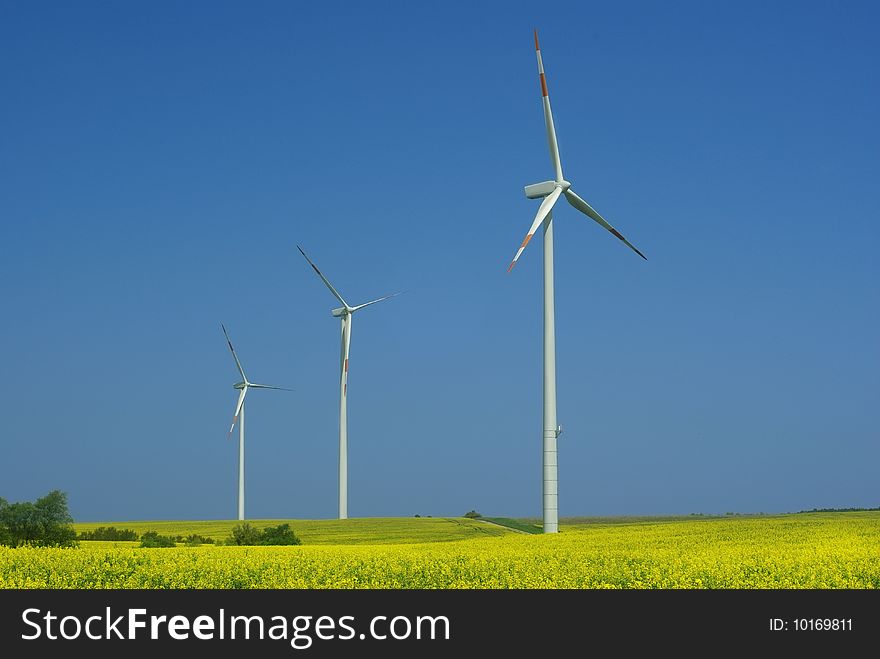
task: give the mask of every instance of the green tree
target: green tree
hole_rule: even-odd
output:
[[[261,535],[260,531],[246,522],[237,524],[233,529],[231,537],[227,540],[227,544],[232,545],[256,545],[260,543]]]
[[[15,546],[35,543],[41,533],[34,506],[31,502],[16,502],[5,506],[2,511],[2,517],[0,523],[3,526],[10,545]]]
[[[7,528],[3,522],[4,516],[4,509],[8,506],[8,502],[4,498],[0,497],[0,546],[7,546],[13,544]]]
[[[9,504],[5,499],[0,501],[0,543],[12,546],[30,545],[37,546],[74,546],[76,542],[76,534],[71,525],[73,521],[68,510],[66,493],[56,490],[34,502],[20,502]]]
[[[198,546],[204,544],[214,544],[214,539],[209,537],[204,536],[197,534],[190,534],[182,540],[188,546]]]
[[[293,531],[287,522],[276,527],[268,527],[263,530],[260,539],[260,545],[300,545],[301,541]]]
[[[159,535],[156,531],[149,531],[142,534],[141,539],[141,548],[162,548],[175,547],[175,543],[174,539],[168,536]]]
[[[136,541],[140,538],[135,531],[130,529],[119,529],[112,527],[98,527],[93,530],[80,532],[78,540],[94,541]]]
[[[42,527],[42,534],[41,543],[50,546],[72,546],[76,544],[76,533],[72,526],[73,519],[69,512],[66,492],[55,490],[35,502],[35,508]]]

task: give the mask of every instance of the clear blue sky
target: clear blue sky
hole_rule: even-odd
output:
[[[238,378],[218,324],[226,323],[250,379],[293,387],[294,393],[252,391],[248,412],[248,517],[318,518],[335,516],[339,329],[331,298],[294,248],[300,243],[347,298],[358,303],[401,288],[409,293],[355,317],[349,386],[350,513],[355,516],[483,514],[539,515],[541,499],[541,241],[532,243],[511,275],[504,271],[538,209],[521,187],[550,177],[531,31],[538,26],[566,175],[583,195],[649,257],[645,262],[564,203],[556,213],[561,515],[791,510],[880,504],[878,423],[878,169],[880,105],[876,3],[433,3],[3,2],[0,6],[0,260],[3,425],[0,496],[17,501],[64,488],[77,519],[230,518],[235,514],[237,447],[226,436]]]

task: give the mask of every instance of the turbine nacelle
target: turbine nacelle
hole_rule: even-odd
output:
[[[342,317],[350,313],[352,311],[346,307],[342,307],[331,310],[331,315],[334,317]]]
[[[571,187],[571,183],[565,180],[559,181],[551,181],[553,180],[529,185],[524,187],[525,196],[530,199],[543,198],[551,194],[557,187],[561,187],[563,192],[567,190]]]
[[[250,385],[246,382],[240,382],[233,385],[234,389],[236,389],[240,390],[245,388]]]

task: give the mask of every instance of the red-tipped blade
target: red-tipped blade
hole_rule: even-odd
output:
[[[542,202],[527,235],[523,240],[521,244],[509,266],[507,271],[510,272],[535,233],[551,211],[554,205],[562,192],[562,187],[556,187]]]
[[[572,206],[592,219],[621,241],[642,258],[647,261],[647,257],[631,243],[584,200],[571,189],[565,192],[566,198]]]
[[[240,391],[239,397],[236,406],[233,419],[228,434],[228,438],[231,437],[232,432],[235,426],[238,421],[243,405],[244,400],[249,386],[244,386]]]
[[[563,180],[563,174],[558,145],[549,98],[548,88],[543,64],[542,55],[540,50],[538,41],[537,30],[535,30],[535,38],[536,54],[542,98],[542,102],[551,161],[555,171],[555,179],[560,182]]]

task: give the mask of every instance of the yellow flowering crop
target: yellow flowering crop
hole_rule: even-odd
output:
[[[515,534],[485,525],[492,533],[475,532],[463,539],[402,544],[382,544],[382,520],[374,520],[375,544],[364,544],[366,526],[361,522],[357,544],[307,544],[291,547],[180,547],[172,549],[144,549],[100,543],[72,549],[0,548],[0,587],[9,588],[880,588],[880,513],[843,513],[603,524],[563,526],[563,532],[554,536]]]

